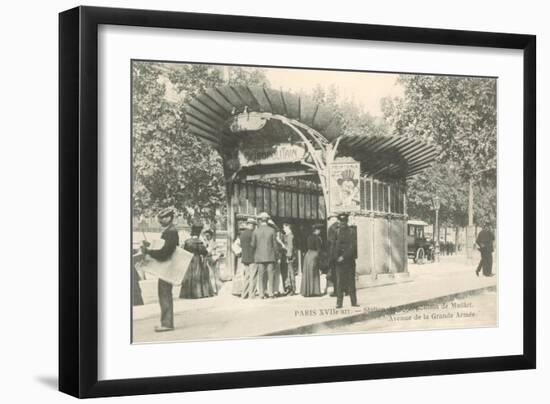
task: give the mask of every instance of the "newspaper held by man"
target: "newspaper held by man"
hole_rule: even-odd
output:
[[[193,254],[186,251],[182,248],[178,246],[175,249],[170,259],[165,261],[159,261],[153,258],[149,255],[143,255],[137,264],[137,269],[149,274],[153,275],[161,279],[174,285],[180,285],[193,256]],[[161,246],[155,246],[159,248]]]

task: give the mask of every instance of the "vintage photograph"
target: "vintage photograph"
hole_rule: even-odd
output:
[[[497,200],[497,78],[461,76],[249,66],[132,60],[131,65],[132,222],[131,309],[133,343],[218,340],[239,338],[454,329],[498,326]]]

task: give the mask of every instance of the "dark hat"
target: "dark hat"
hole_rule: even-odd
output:
[[[175,213],[174,209],[170,207],[162,209],[158,214],[157,217],[160,218],[168,217],[169,216],[174,217]]]
[[[321,230],[324,229],[325,225],[321,223],[317,223],[313,225],[313,229],[315,230],[317,229]]]
[[[341,174],[341,177],[337,179],[338,186],[339,185],[340,185],[345,181],[351,181],[355,184],[353,185],[357,185],[358,181],[358,180],[354,178],[354,171],[350,169],[346,169],[348,170],[344,170]]]
[[[198,220],[194,220],[192,224],[191,225],[191,235],[193,236],[197,235],[197,236],[201,234],[203,227],[204,227],[202,222]]]
[[[209,233],[207,234],[213,235],[213,233],[214,233],[212,229],[207,229],[202,233],[206,234]]]
[[[349,216],[349,215],[350,214],[342,212],[344,213],[339,213],[337,216],[338,220],[343,221],[348,220]]]

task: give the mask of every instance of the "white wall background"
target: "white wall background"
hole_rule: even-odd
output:
[[[37,1],[5,2],[2,7],[0,80],[0,185],[2,261],[0,268],[0,394],[3,402],[68,402],[71,398],[57,392],[57,64],[57,12],[76,6],[78,2],[63,0],[52,4]],[[183,399],[190,403],[233,402],[332,402],[346,399],[361,402],[407,402],[438,403],[543,401],[548,392],[545,386],[550,376],[550,349],[547,343],[550,333],[547,309],[550,305],[550,280],[543,250],[550,242],[548,212],[544,207],[550,202],[544,179],[550,163],[545,157],[549,142],[550,121],[545,113],[550,109],[550,78],[543,73],[550,71],[550,28],[545,2],[528,0],[517,2],[463,0],[459,2],[423,1],[390,1],[362,2],[347,0],[335,2],[280,0],[273,2],[246,0],[223,1],[209,0],[185,3],[178,1],[158,0],[154,1],[90,1],[88,5],[143,8],[310,19],[441,28],[527,33],[538,35],[538,187],[538,259],[538,370],[510,372],[268,388],[109,399],[134,403],[179,402]]]

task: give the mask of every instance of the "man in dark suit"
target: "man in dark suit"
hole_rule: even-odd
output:
[[[246,267],[254,263],[254,249],[251,244],[253,232],[257,223],[256,219],[248,218],[246,222],[246,228],[241,232],[239,236],[241,249],[241,263]]]
[[[476,275],[479,276],[480,271],[483,270],[483,275],[488,277],[495,276],[492,272],[493,256],[494,243],[495,239],[494,235],[489,228],[489,224],[484,224],[483,228],[477,236],[476,243],[481,254],[481,259],[478,266],[476,270]]]
[[[276,232],[272,227],[267,224],[269,216],[266,212],[262,212],[258,217],[259,225],[253,232],[251,242],[251,246],[254,250],[254,261],[258,269],[258,285],[259,295],[261,298],[274,297],[273,289],[274,275],[274,264],[276,260],[276,251],[277,247]],[[267,277],[267,294],[264,288],[266,275]]]
[[[158,213],[158,221],[164,228],[160,238],[164,240],[163,246],[158,250],[148,249],[149,243],[145,242],[142,248],[142,252],[149,255],[153,258],[159,261],[166,261],[170,259],[176,248],[179,244],[179,237],[178,232],[173,223],[174,215],[174,209],[167,208]],[[173,309],[172,284],[161,279],[158,279],[158,294],[161,311],[161,327],[155,327],[155,332],[162,332],[174,330]]]
[[[335,266],[337,289],[337,299],[336,308],[341,308],[343,303],[344,292],[347,291],[350,297],[352,306],[357,307],[357,303],[355,279],[355,260],[357,255],[356,248],[356,242],[354,232],[348,224],[348,214],[342,213],[337,216],[340,223],[334,240],[334,244],[332,248],[332,258],[335,262]]]
[[[256,220],[252,218],[248,218],[245,224],[245,228],[239,233],[239,241],[241,249],[241,254],[240,258],[243,269],[243,281],[241,291],[241,298],[254,298],[257,290],[257,274],[254,262],[254,249],[251,244],[254,230],[257,224]]]

